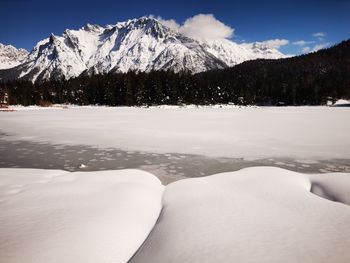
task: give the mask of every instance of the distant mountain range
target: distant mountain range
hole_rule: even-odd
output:
[[[62,36],[53,35],[39,42],[29,54],[23,49],[16,49],[11,46],[0,45],[0,69],[0,79],[21,79],[35,81],[67,79],[81,75],[101,74],[119,72],[127,72],[131,70],[147,72],[154,70],[188,71],[192,73],[196,73],[214,69],[220,69],[230,67],[248,60],[260,58],[274,59],[286,57],[281,52],[263,43],[248,43],[238,44],[227,39],[209,40],[198,40],[187,37],[163,25],[159,20],[149,17],[143,17],[103,27],[89,24],[78,30],[66,30]]]
[[[22,49],[18,49],[10,45],[4,45],[0,43],[0,69],[3,69],[12,68],[19,65],[24,62],[27,58],[29,54],[28,50]]]
[[[195,74],[188,72],[175,73],[171,71],[152,71],[148,73],[131,71],[126,74],[117,73],[113,74],[81,75],[66,81],[38,81],[34,83],[29,80],[0,81],[0,92],[8,94],[10,104],[19,105],[40,105],[61,104],[65,103],[83,105],[140,106],[168,104],[173,105],[195,104],[199,105],[222,104],[253,105],[319,105],[333,103],[340,99],[350,100],[350,40],[346,40],[334,46],[304,55],[280,59],[257,59],[244,62],[229,68],[209,70]]]

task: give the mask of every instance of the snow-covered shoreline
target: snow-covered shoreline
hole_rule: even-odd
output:
[[[36,110],[69,109],[76,109],[99,108],[112,108],[116,109],[121,108],[137,108],[152,109],[156,108],[167,109],[191,109],[195,108],[199,109],[224,108],[236,109],[247,108],[273,108],[277,106],[270,106],[248,105],[239,105],[230,103],[228,104],[211,104],[207,105],[191,104],[175,105],[163,104],[159,105],[137,106],[119,106],[97,105],[88,105],[66,104],[52,104],[51,106],[29,105],[31,106],[17,105],[9,105],[8,108],[14,110]],[[278,106],[278,108],[327,108],[331,107],[336,106],[350,105],[350,100],[340,99],[333,104],[326,105],[292,106]]]
[[[0,261],[8,263],[89,262],[140,262],[144,263],[169,262],[231,262],[235,260],[241,262],[350,262],[350,228],[350,174],[333,173],[308,175],[271,167],[255,167],[201,178],[185,179],[163,187],[157,178],[148,173],[136,170],[125,170],[98,172],[69,172],[54,170],[26,169],[0,169]]]
[[[168,104],[160,105],[138,106],[119,106],[97,105],[86,105],[64,104],[54,104],[50,106],[31,105],[27,106],[21,105],[9,105],[7,109],[16,111],[37,110],[50,110],[73,109],[96,109],[100,108],[121,109],[179,109],[200,109],[205,108],[209,109],[214,108],[228,108],[232,109],[245,108],[259,108],[259,106],[253,105],[246,105],[224,104],[202,105],[191,104],[177,105],[166,105]],[[318,106],[309,106],[312,107],[320,107]],[[295,106],[290,106],[293,107]]]

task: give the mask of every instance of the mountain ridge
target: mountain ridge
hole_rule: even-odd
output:
[[[21,48],[17,49],[11,45],[5,45],[0,43],[0,69],[5,69],[14,67],[20,64],[25,60],[29,53],[27,50]]]
[[[19,78],[24,80],[37,81],[67,79],[84,74],[101,74],[134,71],[148,72],[154,70],[188,71],[192,73],[197,73],[213,69],[218,69],[230,67],[248,60],[260,58],[281,58],[286,56],[276,49],[269,48],[261,43],[245,44],[238,44],[227,39],[209,40],[200,41],[183,35],[167,27],[153,17],[143,17],[136,19],[132,19],[112,25],[102,26],[89,24],[77,30],[65,30],[61,36],[51,35],[47,38],[38,42],[23,63],[13,68],[0,72],[0,78],[7,79]]]

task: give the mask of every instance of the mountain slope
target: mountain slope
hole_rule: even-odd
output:
[[[226,63],[230,67],[234,66],[248,60],[252,60],[260,58],[267,59],[274,59],[286,57],[282,53],[275,49],[269,47],[263,43],[250,43],[238,44],[232,41],[225,39],[219,39],[217,40],[209,40],[203,41],[203,44],[208,51],[216,57]]]
[[[311,104],[316,105],[325,103],[332,100],[335,101],[342,98],[346,99],[350,99],[350,39],[349,39],[331,47],[315,52],[299,56],[275,60],[260,60],[248,61],[227,69],[207,71],[196,75],[196,85],[200,87],[221,87],[220,93],[226,93],[233,97],[228,100],[236,103],[255,104],[275,104],[300,105]]]
[[[18,49],[10,45],[4,45],[0,43],[0,69],[6,69],[14,67],[20,64],[25,60],[28,55],[29,54],[27,50],[23,49]]]
[[[78,30],[66,30],[61,37],[53,35],[41,41],[36,45],[26,61],[14,69],[0,72],[0,78],[20,78],[33,81],[39,81],[53,79],[67,79],[84,74],[96,74],[112,72],[127,72],[131,70],[148,72],[154,70],[188,71],[192,73],[197,73],[212,69],[220,69],[235,65],[244,61],[259,58],[280,58],[285,56],[277,50],[254,45],[238,44],[228,40],[200,41],[182,35],[161,24],[157,19],[146,17],[138,18],[104,27],[89,24]]]

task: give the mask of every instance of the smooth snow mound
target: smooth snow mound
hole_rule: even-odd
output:
[[[87,107],[47,110],[22,110],[14,112],[1,112],[0,117],[0,132],[17,135],[11,138],[15,140],[24,139],[38,141],[47,141],[60,144],[74,144],[91,145],[101,147],[113,147],[123,150],[163,153],[172,153],[195,154],[218,157],[247,158],[276,158],[315,159],[348,159],[350,155],[350,107],[278,107],[256,108],[167,108]]]
[[[350,262],[350,206],[350,174],[334,174],[308,175],[271,167],[257,167],[200,178],[185,179],[168,185],[164,191],[158,179],[145,172],[134,170],[71,173],[57,170],[19,169],[0,169],[0,262],[13,263],[55,263],[138,262],[146,263],[243,262],[293,263],[298,262],[312,263],[333,262],[345,263]]]
[[[277,168],[267,167],[246,168],[237,172],[225,173],[207,177],[181,180],[167,186],[163,196],[163,209],[159,220],[148,239],[131,261],[135,263],[168,263],[173,262],[190,263],[194,262],[209,263],[224,262],[291,263],[300,262],[321,263],[336,262],[343,263],[350,262],[350,207],[341,203],[333,202],[318,196],[310,192],[315,180],[326,192],[332,193],[339,197],[349,200],[350,174],[334,174],[309,176]]]
[[[146,172],[131,170],[92,172],[79,172],[71,173],[62,171],[29,169],[0,169],[0,262],[9,263],[70,263],[127,262],[147,237],[155,223],[161,210],[161,200],[163,187],[157,178]]]

